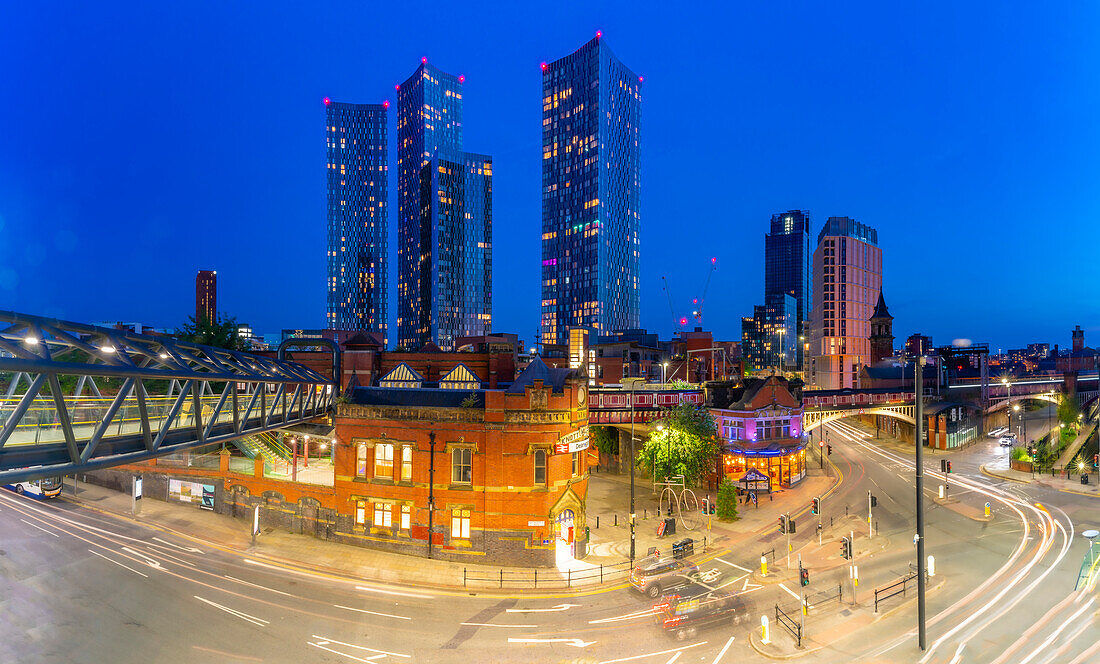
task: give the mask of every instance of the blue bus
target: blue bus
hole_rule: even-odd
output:
[[[6,488],[15,492],[21,495],[25,495],[39,499],[57,498],[61,493],[63,484],[61,475],[54,477],[48,477],[37,480],[14,483],[5,485]]]

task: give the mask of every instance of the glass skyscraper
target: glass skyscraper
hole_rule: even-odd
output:
[[[870,362],[871,317],[880,295],[882,283],[882,250],[877,245],[877,230],[847,217],[829,217],[819,234],[813,261],[814,307],[812,311],[811,370],[806,382],[810,386],[822,389],[839,389],[857,387],[860,368]]]
[[[415,73],[397,87],[398,113],[398,344],[412,351],[431,341],[448,350],[457,336],[481,334],[491,328],[491,157],[463,152],[462,89],[464,77],[445,73],[423,60]]]
[[[765,297],[786,294],[794,298],[796,305],[796,335],[785,344],[795,348],[796,356],[793,362],[801,370],[804,357],[804,350],[809,340],[803,338],[807,333],[805,327],[812,310],[812,295],[811,280],[812,250],[810,240],[810,215],[807,211],[791,210],[771,216],[770,231],[765,237]]]
[[[491,331],[492,217],[492,160],[489,156],[470,153],[446,154],[437,152],[427,161],[420,174],[421,199],[420,240],[423,257],[419,281],[421,285],[419,319],[415,320],[417,329],[427,329],[429,339],[445,350],[452,350],[458,337],[486,335]]]
[[[598,35],[569,56],[543,65],[542,271],[541,336],[543,343],[566,344],[569,327],[582,326],[594,328],[600,334],[640,327],[639,298],[639,156],[640,78],[619,61]]]
[[[328,225],[327,288],[327,326],[332,329],[376,331],[387,338],[387,175],[387,104],[358,104],[335,102],[326,98],[327,210]]]

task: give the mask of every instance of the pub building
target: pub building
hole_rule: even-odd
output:
[[[806,476],[806,455],[802,429],[803,407],[799,399],[794,396],[786,379],[778,376],[764,378],[747,378],[739,385],[712,384],[708,389],[707,406],[716,423],[721,445],[720,479],[729,478],[743,489],[753,491],[772,491],[797,485]]]

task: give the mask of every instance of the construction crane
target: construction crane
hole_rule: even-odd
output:
[[[679,325],[681,329],[687,326],[688,319],[685,317],[678,317],[675,312],[669,287],[666,276],[662,276],[664,286],[663,287],[666,293],[670,310],[670,314],[675,325]]]
[[[703,309],[703,305],[713,274],[716,269],[717,257],[711,257],[711,268],[707,276],[702,294],[699,298],[693,299],[693,310],[692,314],[697,324],[702,326]]]

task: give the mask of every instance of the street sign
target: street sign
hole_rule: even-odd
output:
[[[576,431],[561,437],[554,447],[555,454],[561,454],[572,453],[588,449],[589,445],[589,431],[588,426],[584,426]]]

